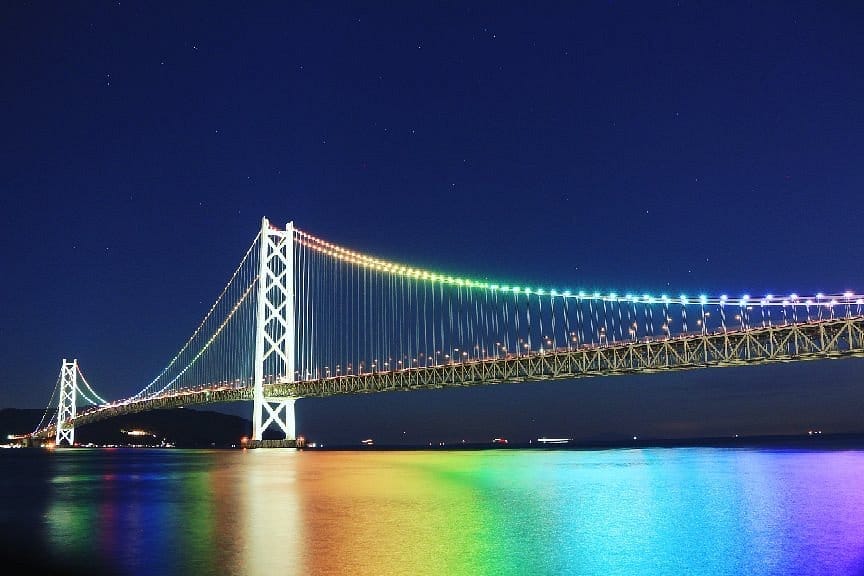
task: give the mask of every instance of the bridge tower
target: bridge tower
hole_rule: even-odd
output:
[[[255,340],[253,404],[253,440],[260,441],[265,431],[274,421],[284,433],[287,440],[295,440],[294,397],[274,398],[265,398],[263,388],[265,377],[277,379],[281,382],[295,382],[295,345],[294,250],[295,234],[293,222],[289,222],[283,231],[272,227],[266,217],[263,218],[259,241],[259,264]]]
[[[70,447],[74,445],[74,419],[76,415],[76,401],[78,368],[76,358],[69,362],[64,358],[61,365],[60,384],[60,389],[56,429],[55,446],[60,447],[64,439]]]

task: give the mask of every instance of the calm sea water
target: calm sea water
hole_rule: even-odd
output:
[[[60,566],[77,566],[83,574],[103,566],[108,573],[133,574],[402,574],[755,575],[864,574],[864,452],[684,448],[593,451],[355,452],[126,450],[2,451],[0,459],[4,540],[23,559],[54,558]]]

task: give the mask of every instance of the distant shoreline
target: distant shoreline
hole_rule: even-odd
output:
[[[864,433],[797,435],[769,435],[738,437],[716,437],[669,439],[642,439],[626,441],[582,441],[574,440],[565,444],[543,444],[536,442],[511,442],[505,445],[473,442],[429,445],[411,444],[393,444],[353,445],[337,444],[312,447],[307,446],[304,450],[311,451],[435,451],[522,450],[536,450],[540,451],[561,450],[582,450],[586,451],[599,450],[702,447],[731,448],[766,448],[808,450],[864,450]]]
[[[609,439],[549,438],[547,443],[541,443],[536,439],[523,441],[499,438],[497,443],[491,436],[486,441],[414,443],[388,443],[385,439],[370,438],[371,444],[362,444],[360,438],[354,443],[331,443],[307,437],[306,451],[403,451],[514,450],[597,450],[700,447],[784,449],[805,450],[864,450],[864,432],[828,434],[815,430],[811,433],[763,435],[716,436],[685,438],[668,438],[643,436]],[[173,444],[176,448],[193,449],[243,449],[243,438],[251,437],[251,422],[239,417],[216,412],[186,409],[181,412],[169,410],[155,410],[151,412],[117,417],[112,420],[83,426],[78,429],[76,440],[83,445],[130,447],[139,443],[155,448],[162,444]],[[3,409],[0,413],[0,444],[5,443],[8,434],[22,434],[32,429],[42,415],[43,410]],[[149,433],[145,436],[130,436],[130,430],[139,428]],[[141,443],[142,438],[150,439]]]

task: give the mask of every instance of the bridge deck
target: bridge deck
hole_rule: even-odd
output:
[[[266,392],[274,396],[305,397],[479,385],[655,372],[846,357],[864,357],[864,316],[825,321],[758,328],[713,334],[701,334],[634,342],[619,342],[606,345],[532,353],[528,355],[493,358],[441,365],[362,375],[346,375],[323,379],[271,385]]]
[[[713,367],[736,366],[833,358],[864,357],[864,315],[843,318],[718,333],[665,337],[636,342],[621,341],[603,345],[539,352],[517,356],[493,357],[456,363],[355,375],[345,375],[313,380],[265,385],[265,397],[311,397],[466,386],[670,371]],[[75,418],[74,425],[78,426],[129,413],[199,404],[252,400],[252,388],[215,387],[110,404],[83,411]],[[36,432],[34,436],[47,437],[55,433],[51,427]]]

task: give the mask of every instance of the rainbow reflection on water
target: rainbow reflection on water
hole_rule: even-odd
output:
[[[0,515],[4,525],[30,526],[57,558],[97,561],[124,574],[218,573],[239,574],[651,574],[860,574],[864,568],[864,491],[860,490],[864,469],[864,451],[794,451],[691,448],[593,451],[370,452],[218,451],[76,451],[4,455],[4,470],[13,470],[1,487],[8,489],[24,474],[43,496],[12,502]]]

